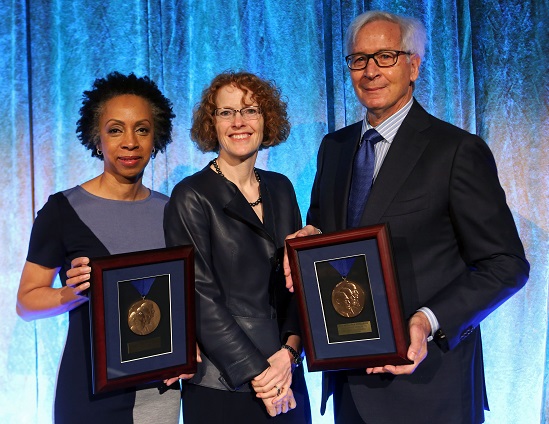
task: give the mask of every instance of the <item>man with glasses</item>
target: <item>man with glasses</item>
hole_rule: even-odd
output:
[[[408,357],[414,364],[324,373],[323,402],[333,392],[335,422],[339,424],[418,423],[481,423],[488,408],[485,391],[481,339],[479,323],[490,313],[524,285],[528,279],[529,265],[499,181],[493,156],[482,139],[430,115],[413,98],[414,83],[418,77],[426,39],[424,26],[414,19],[372,10],[359,16],[348,27],[346,59],[355,93],[366,112],[364,120],[327,135],[321,144],[306,226],[291,237],[384,223],[389,223],[405,315],[408,319],[410,342]],[[292,290],[292,280],[286,263],[287,286]]]

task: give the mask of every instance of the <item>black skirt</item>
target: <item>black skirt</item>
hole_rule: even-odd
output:
[[[255,392],[234,392],[209,388],[188,383],[183,385],[182,397],[184,424],[216,423],[223,424],[240,424],[245,423],[264,424],[311,424],[310,404],[304,377],[303,368],[297,368],[293,373],[292,389],[297,405],[295,409],[274,417],[268,416],[263,401],[255,396]]]

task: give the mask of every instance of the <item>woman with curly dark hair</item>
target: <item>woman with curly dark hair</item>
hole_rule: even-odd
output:
[[[301,228],[301,218],[292,184],[284,175],[255,168],[258,151],[281,143],[288,137],[290,129],[285,105],[275,85],[248,72],[226,72],[217,76],[204,91],[200,102],[194,110],[191,137],[203,152],[216,151],[218,156],[199,172],[186,178],[175,186],[166,209],[164,225],[167,245],[193,244],[195,248],[195,280],[197,307],[197,338],[203,359],[194,378],[183,386],[183,411],[185,424],[210,423],[310,423],[310,406],[301,363],[299,327],[293,295],[286,290],[281,265],[285,236]]]
[[[171,139],[173,113],[171,103],[148,77],[138,77],[114,72],[94,82],[92,90],[84,92],[77,132],[82,144],[92,151],[92,155],[103,161],[104,169],[100,175],[78,186],[52,195],[38,213],[32,230],[27,259],[22,272],[17,301],[17,313],[27,321],[69,312],[69,327],[66,343],[58,373],[54,411],[55,423],[178,423],[180,412],[180,397],[179,384],[161,394],[156,384],[100,394],[92,394],[90,340],[90,324],[87,292],[90,286],[89,258],[127,252],[165,247],[162,224],[163,210],[168,197],[144,186],[142,182],[144,170],[151,158],[158,152],[163,151]],[[53,287],[54,278],[59,274],[62,284],[60,288]]]

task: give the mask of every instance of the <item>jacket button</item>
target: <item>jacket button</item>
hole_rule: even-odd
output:
[[[462,340],[469,336],[472,333],[474,329],[472,326],[470,326],[461,334],[460,339]]]

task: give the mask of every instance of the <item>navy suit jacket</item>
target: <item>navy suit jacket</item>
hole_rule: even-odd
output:
[[[397,272],[401,288],[405,316],[410,317],[421,306],[429,307],[436,316],[446,337],[449,350],[445,352],[429,341],[427,357],[410,376],[366,375],[364,370],[348,371],[348,378],[355,403],[364,420],[369,423],[482,423],[487,405],[484,381],[481,340],[479,324],[485,317],[524,285],[528,278],[529,266],[501,185],[491,151],[482,139],[430,115],[415,101],[397,133],[376,179],[362,217],[361,226],[389,223]],[[358,122],[325,136],[320,148],[307,222],[320,228],[324,233],[345,229],[353,157],[360,139],[362,123]],[[323,402],[329,393],[324,392]]]

